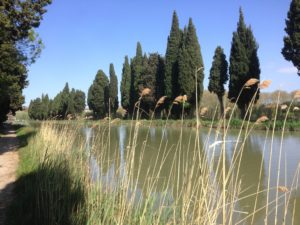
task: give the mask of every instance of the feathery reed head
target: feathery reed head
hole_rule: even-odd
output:
[[[201,109],[200,112],[200,116],[204,116],[208,111],[208,109],[209,108],[205,107]]]
[[[158,106],[164,104],[165,100],[166,100],[167,96],[162,96],[158,101],[156,105]]]
[[[140,97],[143,97],[149,95],[150,95],[151,91],[151,89],[150,88],[147,88],[143,89],[143,90],[140,95],[142,96]]]
[[[285,104],[281,105],[281,110],[285,110],[289,107]]]
[[[187,101],[187,95],[182,96],[180,95],[176,97],[173,103],[174,104],[182,103]]]
[[[264,80],[264,81],[260,83],[259,87],[261,88],[259,89],[265,89],[269,87],[272,82],[271,80]]]
[[[289,191],[287,187],[283,186],[278,186],[278,191],[285,193],[287,193]]]
[[[249,88],[254,85],[258,83],[259,81],[259,80],[255,78],[252,78],[250,79],[246,82],[244,86],[247,88]]]
[[[261,116],[261,117],[257,119],[255,123],[258,124],[269,120],[270,119],[266,116]]]
[[[296,99],[300,98],[300,90],[297,90],[295,93],[294,98]]]
[[[231,107],[227,106],[229,107],[225,107],[227,108],[224,110],[225,115],[226,114],[231,110]]]

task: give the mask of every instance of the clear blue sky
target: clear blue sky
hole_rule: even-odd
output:
[[[207,88],[209,70],[216,45],[221,45],[224,49],[228,60],[230,52],[232,33],[236,29],[239,7],[243,8],[246,23],[251,25],[256,39],[259,44],[259,55],[262,73],[261,79],[270,79],[274,81],[268,91],[272,91],[278,89],[290,91],[300,88],[300,79],[291,63],[284,60],[281,54],[283,43],[285,20],[291,0],[232,0],[228,1],[220,0],[209,1],[189,0],[153,0],[149,1],[139,0],[126,1],[122,0],[83,0],[53,0],[52,5],[48,7],[48,11],[45,15],[38,32],[43,40],[45,47],[40,58],[29,69],[29,86],[25,89],[26,105],[33,99],[47,92],[52,99],[63,87],[67,81],[71,87],[87,92],[98,70],[101,69],[108,74],[109,64],[113,63],[120,82],[121,73],[125,55],[134,56],[137,41],[141,41],[144,53],[157,52],[164,55],[166,50],[167,38],[170,32],[172,13],[176,9],[181,27],[187,24],[191,16],[196,27],[205,66],[205,88]]]

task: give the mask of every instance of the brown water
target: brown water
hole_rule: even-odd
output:
[[[297,188],[298,180],[297,171],[300,159],[300,133],[293,133],[285,132],[282,140],[281,132],[276,132],[273,136],[271,131],[254,131],[245,139],[243,133],[239,139],[239,131],[230,131],[225,138],[226,157],[225,162],[226,173],[232,167],[236,177],[241,183],[241,192],[237,198],[245,198],[237,202],[235,221],[247,217],[256,204],[256,209],[260,209],[255,215],[254,224],[264,224],[266,212],[265,207],[269,201],[268,218],[268,224],[275,224],[274,215],[278,214],[277,224],[282,224],[285,213],[286,224],[292,224],[293,210],[295,206],[294,224],[300,224],[300,188]],[[204,129],[199,132],[200,148],[195,148],[196,133],[195,129],[180,129],[144,128],[140,127],[137,135],[137,139],[135,148],[133,176],[138,186],[136,196],[143,197],[147,192],[146,187],[153,182],[155,187],[151,190],[154,197],[159,199],[161,195],[167,194],[167,201],[172,202],[176,200],[180,188],[184,185],[184,176],[188,176],[188,168],[195,164],[195,172],[192,179],[196,179],[201,173],[201,160],[195,158],[195,151],[201,151],[201,155],[206,159],[208,165],[213,162],[212,173],[218,174],[218,162],[221,156],[222,134]],[[111,127],[110,136],[106,130],[86,128],[85,132],[88,142],[88,150],[93,145],[91,152],[91,167],[93,179],[99,180],[108,185],[114,186],[118,185],[118,181],[126,175],[128,155],[132,149],[132,141],[133,133],[128,126]],[[239,166],[231,167],[233,157],[239,151],[243,151]],[[276,196],[277,186],[285,186],[289,189],[289,193],[278,192],[278,203],[274,200]],[[240,224],[250,224],[251,218]],[[261,194],[246,197],[258,191]],[[267,193],[268,183],[271,191]],[[283,207],[286,203],[289,207]],[[286,213],[283,208],[287,208]],[[244,144],[243,148],[239,147]]]

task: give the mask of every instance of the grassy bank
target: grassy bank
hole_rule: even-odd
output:
[[[182,128],[180,127],[189,128],[197,128],[197,123],[196,119],[174,120],[163,120],[155,119],[153,120],[139,120],[139,123],[143,126],[150,127],[148,126],[158,127],[162,127],[166,126],[169,128]],[[249,123],[253,128],[255,130],[273,130],[279,131],[283,130],[283,128],[287,131],[295,131],[300,132],[300,121],[291,121],[293,120],[286,121],[285,128],[284,127],[284,121],[278,120],[276,121],[267,121],[263,123],[258,124],[250,121]],[[240,119],[233,119],[225,122],[225,127],[232,129],[238,130],[247,128],[246,124]],[[209,128],[220,129],[220,121],[214,121],[206,119],[202,119],[200,122],[200,127]],[[126,120],[114,119],[116,120],[111,120],[111,124],[116,125],[125,125],[129,126],[132,124],[132,120]],[[101,120],[99,121],[87,121],[85,124],[91,125],[108,124],[108,121]],[[224,124],[221,125],[224,127]]]
[[[244,156],[244,144],[252,127],[242,130],[234,152],[232,158],[226,157],[226,146],[222,144],[222,148],[210,147],[208,142],[201,145],[198,138],[189,141],[189,146],[182,146],[180,138],[171,150],[161,146],[159,150],[160,154],[150,165],[153,169],[141,167],[143,162],[149,160],[145,155],[146,147],[149,143],[147,137],[137,153],[137,138],[142,121],[133,121],[129,141],[126,147],[126,164],[122,165],[118,154],[110,154],[110,131],[108,126],[97,126],[93,128],[87,128],[86,134],[93,129],[97,131],[87,144],[80,125],[73,123],[65,124],[53,122],[43,122],[36,132],[20,150],[20,163],[15,191],[16,197],[9,211],[8,224],[15,225],[92,224],[122,224],[127,225],[146,224],[239,224],[250,223],[256,219],[258,211],[263,219],[271,221],[278,219],[290,222],[294,220],[296,202],[292,198],[292,192],[298,188],[299,167],[295,176],[296,182],[286,188],[268,185],[264,187],[260,184],[254,184],[250,188],[241,186],[241,176],[240,172],[241,160]],[[155,196],[157,183],[162,181],[162,167],[168,160],[171,166],[170,174],[163,179],[164,190],[160,192],[159,197]],[[116,161],[114,175],[119,178],[114,182],[110,176],[103,180],[101,168],[108,168],[112,160]],[[138,190],[138,179],[143,168],[147,171],[143,190]],[[241,213],[239,206],[244,200],[256,202]],[[270,173],[265,172],[262,161],[257,177],[264,173],[270,182]],[[22,128],[18,133],[20,137],[29,137],[27,128]],[[268,197],[262,202],[256,203],[262,194]],[[175,151],[175,158],[168,158],[169,151]],[[99,172],[95,173],[97,166],[99,164]],[[225,139],[227,132],[223,130]],[[275,194],[275,198],[269,197]],[[184,174],[183,178],[178,176]],[[215,155],[219,157],[210,157]]]

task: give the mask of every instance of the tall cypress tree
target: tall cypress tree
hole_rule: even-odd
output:
[[[121,89],[121,103],[122,107],[128,111],[130,106],[130,101],[131,95],[130,97],[131,79],[131,69],[129,63],[128,56],[125,56],[125,60],[123,66],[122,72]]]
[[[168,37],[167,48],[165,58],[165,72],[164,83],[165,87],[164,90],[164,94],[170,98],[174,98],[175,97],[179,94],[178,75],[178,65],[179,51],[181,43],[182,32],[179,27],[179,24],[178,17],[175,10],[173,13],[172,24],[170,34]]]
[[[198,69],[203,68],[203,61],[195,27],[194,26],[191,18],[190,17],[188,26],[185,30],[183,35],[184,39],[180,50],[179,61],[179,79],[178,79],[180,94],[182,95],[186,94],[188,97],[193,109],[195,107],[196,95],[196,87],[195,89],[196,79],[195,74]],[[198,96],[198,100],[200,102],[203,91],[203,85],[204,73],[202,69],[197,72],[197,82],[198,88],[197,92]]]
[[[220,112],[221,116],[223,115],[224,111],[223,97],[225,92],[224,85],[227,82],[228,78],[228,63],[226,59],[226,55],[224,53],[223,49],[219,46],[215,49],[215,53],[213,59],[212,66],[210,70],[210,74],[209,81],[208,90],[216,94],[218,98],[220,105]]]
[[[255,93],[258,93],[255,97],[254,102],[258,101],[259,95],[258,90],[258,84],[254,85],[249,88],[244,88],[244,84],[250,79],[253,78],[260,79],[260,69],[259,60],[257,54],[258,46],[252,32],[251,28],[245,25],[243,13],[241,8],[240,11],[239,21],[237,27],[237,31],[233,33],[232,43],[230,57],[230,65],[229,69],[230,77],[228,98],[229,98],[231,102],[236,102],[238,106],[241,111],[241,117],[244,118],[247,109]]]
[[[290,6],[286,21],[286,26],[285,31],[288,35],[284,37],[284,46],[282,50],[282,54],[286,60],[291,61],[298,71],[298,75],[300,76],[300,0],[292,0]]]
[[[100,69],[97,73],[92,85],[90,87],[88,93],[88,105],[91,110],[93,110],[94,116],[97,118],[105,117],[108,112],[108,107],[109,90],[108,92],[109,81],[105,73],[101,70]]]
[[[118,83],[117,76],[116,76],[113,64],[110,64],[109,72],[110,76],[109,90],[109,94],[111,109],[111,113],[114,114],[115,114],[118,108]]]
[[[132,114],[134,107],[135,103],[138,101],[139,97],[139,93],[141,90],[139,89],[141,85],[141,76],[143,69],[143,57],[142,48],[140,42],[137,43],[136,52],[136,56],[132,59],[131,64],[131,82],[130,101],[130,111]]]

